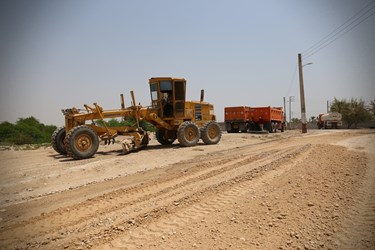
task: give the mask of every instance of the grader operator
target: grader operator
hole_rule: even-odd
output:
[[[92,157],[98,150],[100,140],[106,143],[115,142],[115,138],[120,135],[124,138],[121,142],[124,152],[125,153],[136,150],[148,145],[149,141],[149,134],[140,125],[140,121],[145,120],[155,126],[156,130],[156,138],[159,143],[165,145],[171,144],[177,139],[181,146],[188,147],[196,145],[200,138],[206,144],[217,144],[221,138],[221,131],[219,126],[216,122],[213,105],[203,101],[203,91],[202,89],[200,101],[186,101],[186,80],[182,78],[160,77],[149,79],[149,83],[151,96],[151,106],[144,107],[136,104],[134,94],[131,90],[132,106],[126,108],[123,96],[121,94],[121,108],[113,110],[104,110],[95,102],[93,107],[84,104],[85,110],[79,110],[74,108],[62,110],[65,117],[65,126],[57,129],[52,136],[52,145],[55,151],[63,155],[67,155],[75,159],[83,159]],[[133,117],[136,122],[133,126],[109,127],[105,124],[105,119],[112,118],[123,118],[126,117]],[[94,122],[98,120],[103,121],[104,126],[99,126]],[[87,120],[92,122],[86,125]]]

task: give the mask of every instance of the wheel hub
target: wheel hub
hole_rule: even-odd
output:
[[[209,137],[212,139],[216,137],[218,133],[216,128],[212,126],[210,128],[209,126],[208,133]]]
[[[86,151],[91,147],[92,143],[92,141],[90,137],[86,135],[82,135],[78,137],[75,144],[78,150],[79,149],[81,151]]]
[[[196,132],[195,132],[194,128],[188,128],[187,130],[186,128],[186,132],[185,134],[187,139],[190,141],[194,140],[196,136]]]

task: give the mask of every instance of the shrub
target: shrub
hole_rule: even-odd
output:
[[[15,125],[8,122],[4,122],[0,123],[0,144],[14,144],[18,145],[27,144],[37,144],[50,142],[52,134],[56,128],[56,126],[52,125],[47,126],[41,123],[35,118],[31,116],[27,118],[19,118]]]

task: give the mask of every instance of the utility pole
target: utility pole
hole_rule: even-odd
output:
[[[303,77],[302,66],[302,57],[300,53],[299,52],[298,57],[299,73],[300,87],[300,91],[301,109],[301,115],[302,129],[302,133],[307,133],[307,129],[306,112],[305,102],[304,89]]]
[[[286,121],[286,99],[287,98],[283,97],[284,111],[284,118],[283,116],[284,120],[284,124]]]
[[[295,101],[295,97],[293,96],[289,96],[289,123],[291,123],[291,113],[292,115],[291,108],[291,103]]]
[[[327,114],[329,111],[329,100],[327,100]]]
[[[291,108],[291,103],[295,101],[295,97],[293,96],[289,96],[289,119],[288,128],[290,131],[291,127],[291,119],[292,115]]]

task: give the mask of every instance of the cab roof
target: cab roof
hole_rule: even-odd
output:
[[[170,80],[174,81],[178,80],[183,81],[187,81],[183,78],[179,78],[167,77],[153,77],[148,80],[151,82],[153,82],[155,80]]]

